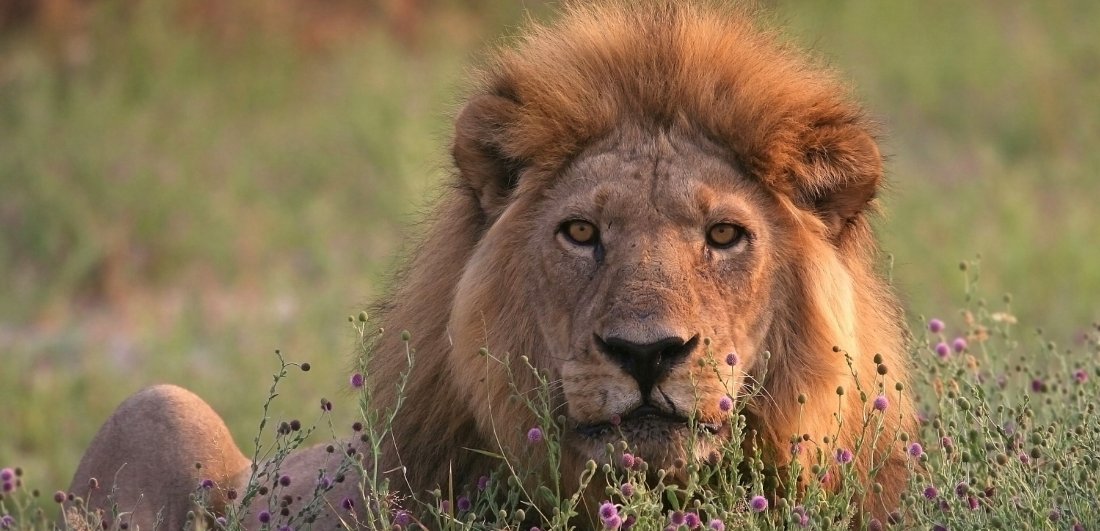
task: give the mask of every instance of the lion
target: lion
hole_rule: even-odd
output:
[[[387,332],[378,339],[366,374],[380,408],[392,407],[399,399],[395,383],[409,370],[405,402],[380,466],[410,495],[470,482],[498,464],[485,450],[524,456],[529,428],[539,422],[529,406],[508,397],[540,386],[533,372],[485,362],[485,351],[512,361],[522,356],[551,381],[552,406],[560,415],[563,483],[575,485],[588,460],[606,462],[609,443],[622,441],[654,468],[704,459],[731,436],[747,436],[776,471],[796,463],[829,485],[835,449],[858,450],[850,464],[867,491],[862,508],[881,519],[896,507],[908,480],[903,434],[915,433],[913,405],[897,398],[881,416],[885,438],[873,447],[863,437],[863,419],[873,412],[870,398],[906,384],[907,339],[900,302],[876,267],[878,253],[871,223],[885,179],[874,126],[837,76],[763,26],[754,12],[706,3],[608,1],[566,6],[556,24],[531,23],[514,45],[496,52],[477,74],[465,104],[457,114],[451,151],[456,169],[428,223],[428,230],[377,313],[384,329],[409,329],[416,363],[409,369],[402,336]],[[219,418],[201,399],[178,387],[158,385],[127,399],[97,435],[75,474],[72,491],[86,496],[90,478],[118,478],[117,500],[143,528],[159,516],[170,528],[185,524],[195,486],[208,477],[220,487],[242,489],[253,465],[239,451]],[[284,468],[291,477],[309,478],[336,466],[343,454],[322,445],[292,453]],[[746,433],[735,433],[725,398],[746,398]],[[356,481],[346,481],[327,495],[333,508],[357,494]],[[297,480],[285,490],[293,499],[313,491],[313,483]],[[217,511],[233,501],[218,493],[210,502]],[[585,494],[589,516],[600,494]]]

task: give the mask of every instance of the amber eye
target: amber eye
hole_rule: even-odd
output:
[[[719,223],[710,227],[707,232],[707,241],[708,245],[718,248],[727,248],[733,246],[741,240],[744,234],[744,229],[736,225],[728,223]]]
[[[597,241],[597,232],[596,228],[592,223],[581,220],[572,220],[564,223],[561,229],[565,236],[573,243],[579,245],[594,245]]]

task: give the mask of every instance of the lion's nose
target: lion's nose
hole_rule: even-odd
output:
[[[687,358],[700,342],[698,334],[687,341],[680,337],[668,337],[649,343],[637,343],[617,337],[604,338],[595,333],[595,341],[599,350],[620,366],[623,370],[637,381],[643,397],[647,397],[655,384],[663,378],[673,366]]]

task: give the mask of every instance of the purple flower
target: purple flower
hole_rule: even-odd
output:
[[[739,359],[736,353],[732,352],[726,355],[725,360],[726,364],[732,367],[738,364]]]
[[[937,318],[932,318],[928,323],[928,328],[930,332],[938,334],[944,330],[945,325],[943,321]]]
[[[478,491],[485,491],[488,485],[490,480],[488,476],[483,475],[479,477],[477,483],[477,487]]]
[[[445,514],[451,512],[451,506],[449,500],[442,500],[439,505],[440,512]]]
[[[754,512],[761,512],[765,511],[768,507],[768,501],[765,497],[758,495],[751,497],[749,504],[751,508]]]
[[[939,494],[937,489],[933,486],[927,486],[923,491],[923,496],[929,500],[933,500],[937,498]]]
[[[4,514],[0,519],[0,528],[5,529],[9,529],[15,525],[15,518],[8,514]]]
[[[464,495],[459,497],[456,504],[459,511],[464,512],[469,511],[472,507],[471,499]]]
[[[278,482],[280,486],[286,487],[290,485],[291,483],[291,479],[289,475],[284,474],[279,478]]]
[[[216,524],[221,528],[226,528],[228,523],[227,519],[224,517],[217,517],[215,520]]]
[[[1031,388],[1033,392],[1037,393],[1046,392],[1046,386],[1042,379],[1038,378],[1034,378],[1031,383]]]
[[[527,433],[527,439],[529,443],[534,444],[540,443],[543,439],[543,431],[538,427],[532,427]]]
[[[620,459],[620,465],[624,468],[629,469],[634,467],[636,463],[635,456],[629,453],[624,453]]]
[[[1073,372],[1073,377],[1075,381],[1079,384],[1084,383],[1088,378],[1087,372],[1083,369],[1079,368]]]
[[[200,488],[205,489],[203,490],[208,490],[214,487],[214,481],[210,479],[205,479],[200,483]]]
[[[623,520],[621,529],[625,530],[630,529],[635,525],[636,521],[636,517],[633,515],[629,515]]]
[[[694,529],[698,528],[701,524],[701,520],[697,514],[693,512],[688,512],[685,516],[685,525],[690,529]]]
[[[961,497],[966,496],[969,491],[969,484],[965,482],[959,482],[955,487],[955,492],[957,496]]]
[[[619,515],[617,507],[609,501],[605,501],[599,506],[598,513],[600,518],[605,524],[614,519],[619,519]]]
[[[271,520],[271,514],[268,510],[263,510],[258,513],[257,517],[258,521],[264,524],[268,524]]]
[[[853,453],[849,449],[845,448],[841,448],[836,450],[836,459],[839,464],[843,465],[847,464],[851,462],[853,458]]]
[[[948,529],[945,525],[941,524],[935,524],[932,528],[933,531],[948,531]]]
[[[674,511],[670,516],[670,523],[675,526],[679,526],[685,524],[685,518],[684,514],[680,511]]]
[[[394,516],[394,524],[398,526],[404,527],[409,525],[412,520],[410,513],[404,510],[398,510]]]
[[[719,401],[719,409],[723,412],[728,412],[732,410],[733,404],[732,399],[728,396],[723,396]]]
[[[344,497],[341,501],[341,506],[344,510],[349,511],[353,509],[355,505],[354,500],[350,497]]]
[[[881,412],[886,410],[889,405],[888,398],[884,395],[879,395],[874,399],[873,404],[874,409]]]
[[[941,438],[941,445],[945,450],[949,450],[954,448],[953,439],[949,436],[945,436]]]
[[[10,481],[14,477],[14,473],[13,469],[9,468],[0,469],[0,481]]]
[[[0,492],[7,493],[11,492],[15,490],[15,486],[14,482],[10,481],[4,481],[0,487]]]
[[[709,522],[708,526],[711,531],[725,531],[725,525],[723,521],[719,519],[715,518]]]
[[[611,518],[603,521],[604,529],[614,530],[620,528],[622,524],[621,518],[617,514]]]
[[[620,490],[624,498],[628,498],[632,496],[635,492],[634,486],[630,483],[623,483],[620,488]]]
[[[957,337],[952,341],[952,346],[956,353],[960,353],[966,350],[968,346],[967,341],[962,337]]]
[[[868,531],[882,531],[884,528],[882,522],[877,519],[872,518],[868,526]]]
[[[977,510],[979,507],[979,503],[978,499],[973,496],[967,496],[967,502],[968,506],[971,511]]]
[[[364,377],[361,373],[355,372],[350,378],[350,384],[353,388],[358,389],[362,388],[364,384]]]
[[[53,496],[54,502],[60,504],[65,501],[67,497],[65,492],[61,491],[56,491]]]
[[[911,456],[916,457],[920,457],[924,452],[923,447],[918,443],[914,442],[908,447],[908,451]]]
[[[946,343],[941,341],[935,347],[935,351],[938,356],[942,359],[948,357],[950,354],[950,347]]]

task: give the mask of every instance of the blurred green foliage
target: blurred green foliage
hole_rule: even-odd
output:
[[[247,8],[214,21],[181,15],[178,3],[101,1],[84,7],[77,30],[28,24],[0,32],[0,307],[0,465],[23,465],[29,483],[46,491],[66,487],[83,447],[120,399],[145,385],[166,380],[193,388],[223,414],[239,441],[250,441],[279,348],[289,360],[311,362],[315,370],[285,383],[275,417],[313,416],[319,398],[343,390],[355,335],[343,320],[381,292],[408,240],[416,240],[418,211],[428,207],[447,166],[448,120],[461,98],[464,69],[523,20],[549,12],[545,4],[434,2],[413,13],[414,24],[397,24],[365,7],[361,20],[338,12],[320,28],[340,30],[321,45],[305,44],[300,13],[258,15]],[[943,313],[962,297],[955,264],[981,253],[986,291],[1013,291],[1021,323],[1046,327],[1049,336],[1070,340],[1099,315],[1100,252],[1094,202],[1100,194],[1100,42],[1093,27],[1100,10],[1095,2],[1028,3],[928,1],[907,3],[852,1],[772,2],[772,11],[789,36],[844,72],[882,126],[892,186],[878,230],[893,258],[892,275],[914,313]]]

